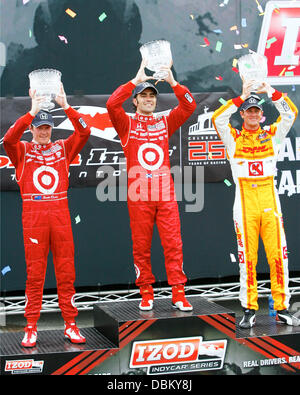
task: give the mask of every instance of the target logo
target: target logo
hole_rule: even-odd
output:
[[[142,167],[146,169],[147,170],[152,171],[156,170],[160,168],[163,162],[164,158],[164,154],[163,149],[159,146],[153,143],[146,143],[142,145],[141,145],[138,151],[138,160]]]
[[[58,172],[53,168],[48,166],[41,166],[34,171],[33,176],[33,182],[35,186],[41,193],[48,194],[53,194],[56,189],[58,184],[59,178]]]

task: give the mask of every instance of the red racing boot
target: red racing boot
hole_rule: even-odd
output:
[[[29,347],[33,347],[36,345],[37,337],[37,328],[36,324],[26,324],[28,325],[24,328],[25,334],[22,341],[21,345],[24,347],[28,348]]]
[[[178,284],[180,285],[176,285],[172,286],[172,307],[177,308],[182,311],[191,311],[193,310],[193,306],[188,302],[185,296],[184,285],[182,284]]]
[[[65,330],[64,332],[65,338],[69,339],[72,343],[79,344],[85,343],[86,342],[86,338],[83,336],[81,334],[75,322],[65,322]]]
[[[145,285],[140,287],[140,293],[142,297],[142,299],[139,305],[139,309],[145,311],[152,310],[153,307],[154,295],[153,289],[151,285],[149,284]]]

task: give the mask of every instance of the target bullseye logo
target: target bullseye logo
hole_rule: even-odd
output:
[[[159,169],[163,162],[164,158],[164,153],[161,147],[153,143],[146,143],[142,145],[141,145],[138,151],[138,160],[142,167],[148,170],[153,171]]]
[[[41,193],[48,194],[53,194],[56,189],[58,184],[59,178],[58,172],[54,169],[48,166],[41,166],[34,171],[33,176],[33,182],[35,186]]]

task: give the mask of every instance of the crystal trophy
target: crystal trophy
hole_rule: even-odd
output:
[[[172,63],[172,56],[170,42],[163,40],[155,40],[150,42],[146,43],[140,47],[140,51],[143,59],[145,59],[147,62],[146,68],[154,72],[153,78],[157,80],[167,78],[168,73],[160,68],[163,66],[171,67]]]
[[[33,71],[29,74],[30,86],[31,90],[36,90],[37,96],[44,96],[45,98],[41,106],[41,109],[49,111],[55,107],[55,104],[51,101],[59,94],[61,85],[61,72],[57,70],[53,69],[39,69]]]
[[[257,53],[253,51],[246,55],[245,55],[238,59],[238,65],[239,73],[242,79],[246,81],[251,80],[256,81],[253,83],[252,90],[255,93],[261,85],[265,80],[268,74],[267,59],[265,56],[257,54]]]

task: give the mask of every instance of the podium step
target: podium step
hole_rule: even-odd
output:
[[[139,306],[140,300],[136,300],[120,302],[115,303],[111,302],[97,303],[94,307],[96,306],[104,311],[119,322],[123,322],[129,320],[140,320],[152,318],[155,319],[164,319],[186,317],[193,316],[218,314],[229,313],[233,314],[233,312],[226,308],[199,296],[192,296],[186,298],[193,306],[193,310],[188,312],[184,312],[177,309],[172,306],[171,298],[155,299],[153,309],[149,311],[140,311]]]
[[[275,318],[267,315],[262,315],[256,314],[256,324],[252,328],[248,329],[244,329],[239,327],[238,323],[241,321],[242,317],[236,317],[236,338],[245,338],[270,336],[274,336],[293,335],[300,334],[300,326],[296,327],[287,325],[285,324],[276,322]]]
[[[95,327],[99,328],[103,334],[115,344],[119,344],[119,329],[125,322],[148,320],[146,321],[185,319],[195,317],[222,314],[228,314],[234,317],[234,313],[226,308],[221,306],[202,297],[196,296],[187,297],[187,299],[193,306],[193,310],[188,312],[184,312],[177,309],[172,306],[171,298],[154,299],[154,305],[152,310],[148,311],[140,311],[139,306],[140,300],[136,300],[120,302],[110,302],[98,303],[94,305],[94,319]]]
[[[116,345],[106,338],[95,328],[80,328],[81,333],[86,337],[86,343],[82,344],[74,344],[64,337],[64,329],[59,330],[48,330],[38,331],[38,338],[36,346],[31,348],[26,348],[22,347],[21,342],[25,332],[10,332],[1,334],[0,351],[0,356],[11,356],[23,354],[25,355],[38,354],[48,354],[57,353],[74,352],[78,351],[79,352],[98,349],[103,349],[116,348]]]

